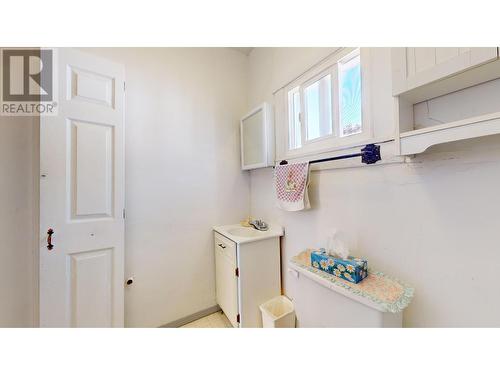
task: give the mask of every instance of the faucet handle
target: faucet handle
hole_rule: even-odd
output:
[[[261,231],[265,231],[268,230],[268,225],[263,221],[259,219],[257,219],[250,222],[250,224],[256,229]]]

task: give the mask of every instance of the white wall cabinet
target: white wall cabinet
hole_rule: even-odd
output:
[[[466,91],[470,88],[500,78],[500,67],[499,52],[497,47],[479,47],[475,48],[463,47],[425,47],[413,48],[393,48],[391,52],[392,58],[392,69],[394,105],[394,116],[396,124],[396,152],[400,155],[410,155],[420,153],[433,145],[500,133],[500,112],[480,113],[453,121],[423,126],[415,122],[415,104],[419,104],[419,108],[428,108],[426,101],[462,90]]]
[[[273,166],[275,155],[275,147],[274,128],[272,119],[271,108],[269,104],[264,103],[251,111],[242,118],[240,122],[241,150],[241,162],[243,170],[247,170]]]
[[[263,327],[259,305],[281,294],[280,252],[279,235],[255,241],[238,243],[214,231],[214,242],[216,273],[216,298],[217,302],[235,328],[250,328]]]
[[[407,48],[393,48],[392,55],[393,89],[393,95],[400,95],[441,80],[480,66],[498,59],[498,47],[409,47]],[[448,82],[449,86],[448,88],[443,87],[442,90],[447,90],[447,92],[438,92],[439,86],[434,87],[435,93],[431,91],[430,95],[436,96],[466,87],[471,86],[470,78],[464,79],[461,83],[459,79]],[[474,74],[472,80],[479,80],[475,84],[480,83],[493,78],[483,72],[480,74]]]

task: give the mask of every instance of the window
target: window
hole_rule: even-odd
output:
[[[308,72],[284,89],[284,101],[282,105],[286,105],[287,143],[283,156],[291,156],[326,151],[353,143],[365,133],[366,127],[363,123],[362,66],[359,48],[346,54],[344,49],[340,58],[334,56],[313,70]]]
[[[306,140],[308,141],[327,136],[332,133],[331,87],[331,75],[326,75],[307,86],[304,91],[305,109],[305,125]]]
[[[339,94],[340,105],[340,136],[346,136],[360,133],[362,129],[361,79],[361,73],[360,56],[358,54],[346,61],[342,61],[338,63],[340,95]]]

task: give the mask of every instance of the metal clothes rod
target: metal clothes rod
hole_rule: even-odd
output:
[[[358,153],[353,154],[349,154],[327,158],[309,161],[311,162],[308,163],[313,164],[337,160],[352,158],[357,157],[361,157],[362,163],[369,164],[373,164],[380,160],[381,160],[380,151],[380,146],[373,144],[368,144]],[[282,160],[279,165],[284,165],[288,164],[287,160]]]

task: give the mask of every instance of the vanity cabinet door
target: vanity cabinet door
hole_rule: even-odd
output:
[[[462,72],[480,65],[498,59],[498,53],[497,47],[410,47],[406,48],[392,48],[392,55],[393,87],[393,95],[397,95],[416,88]]]
[[[224,237],[216,233],[214,235],[215,262],[216,264],[216,298],[217,302],[226,315],[229,320],[234,327],[238,327],[239,323],[237,322],[238,308],[238,294],[236,270],[237,266],[236,251],[236,244]]]

